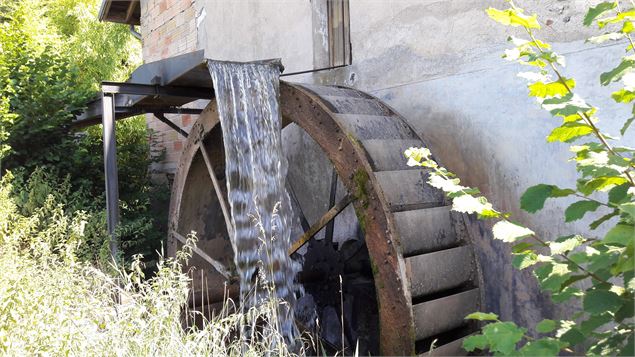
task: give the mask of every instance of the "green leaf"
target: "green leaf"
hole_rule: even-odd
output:
[[[498,315],[493,313],[474,312],[466,316],[465,319],[475,320],[484,321],[494,321],[498,320]]]
[[[608,2],[603,2],[593,7],[589,8],[584,18],[583,23],[586,26],[590,26],[596,18],[597,18],[607,11],[614,9],[616,6],[616,1],[606,1]]]
[[[622,89],[615,92],[613,92],[611,96],[616,102],[621,103],[629,103],[635,100],[635,92],[629,91],[631,90]]]
[[[576,327],[571,327],[570,329],[563,333],[559,337],[560,340],[571,345],[576,345],[586,340],[586,338],[584,334]]]
[[[554,185],[538,184],[527,189],[521,197],[520,201],[521,209],[531,213],[537,212],[542,209],[547,198],[554,197],[564,197],[576,192],[570,189],[561,189]]]
[[[475,349],[484,350],[486,349],[488,345],[488,341],[485,335],[473,335],[468,337],[463,341],[463,348],[468,352],[473,352]]]
[[[597,36],[591,37],[586,40],[586,42],[595,44],[599,44],[603,43],[607,41],[616,41],[621,39],[625,37],[624,33],[618,32],[609,32],[611,33],[607,33]]]
[[[618,186],[613,187],[609,192],[608,194],[609,200],[610,203],[617,204],[623,203],[627,199],[628,195],[628,189],[630,188],[630,184],[626,183],[623,184]]]
[[[600,77],[600,81],[602,85],[607,85],[612,82],[620,80],[626,73],[630,72],[635,65],[635,60],[628,58],[624,58],[619,65],[612,70],[608,72],[602,73]]]
[[[619,210],[629,215],[634,218],[635,218],[635,202],[629,202],[619,205]]]
[[[552,338],[545,338],[529,342],[522,347],[519,351],[521,356],[557,356],[562,348],[566,347],[566,344]]]
[[[549,245],[552,255],[562,254],[572,250],[579,246],[584,242],[584,238],[578,235],[563,237],[554,242],[549,242]]]
[[[531,266],[539,262],[538,255],[530,251],[531,252],[521,253],[515,254],[512,260],[512,264],[516,269],[522,270]]]
[[[534,235],[535,233],[531,230],[525,227],[520,226],[510,222],[506,220],[501,220],[494,225],[492,229],[495,240],[496,238],[505,242],[514,242],[521,239]]]
[[[585,200],[587,201],[579,201],[572,204],[565,210],[565,222],[569,222],[577,220],[582,219],[587,212],[592,212],[596,210],[600,206],[600,202],[592,201]]]
[[[538,23],[536,15],[530,16],[524,15],[521,11],[512,9],[500,10],[493,8],[488,8],[486,11],[489,17],[495,21],[507,26],[512,26],[516,27],[520,26],[530,28],[540,29],[540,25]]]
[[[553,292],[558,292],[562,289],[562,284],[567,281],[570,277],[570,272],[568,267],[566,264],[556,263],[548,263],[539,267],[534,270],[534,274],[538,279],[543,290],[547,290]]]
[[[594,289],[595,290],[588,291],[583,300],[583,307],[585,311],[592,315],[599,315],[607,312],[615,312],[620,308],[623,302],[621,298],[618,295],[611,291],[606,290]]]
[[[580,289],[573,287],[570,286],[563,289],[559,292],[552,292],[551,296],[554,303],[560,303],[568,300],[572,298],[573,297],[579,297],[583,295]]]
[[[581,123],[575,122],[570,122],[564,124],[561,126],[554,129],[547,138],[547,142],[553,142],[557,141],[562,142],[570,142],[581,137],[586,136],[592,133],[593,129],[589,125]]]
[[[523,337],[527,329],[520,328],[512,322],[497,322],[486,325],[483,329],[483,335],[486,336],[490,346],[490,350],[494,352],[499,352],[508,355],[515,351],[515,346]]]
[[[620,130],[620,134],[624,136],[626,132],[629,128],[635,119],[635,116],[628,119]],[[633,97],[635,100],[635,94],[634,92]],[[632,99],[631,100],[632,102]]]
[[[607,244],[616,244],[624,246],[631,242],[635,239],[635,228],[633,225],[623,224],[618,224],[608,232],[604,238],[603,242]]]
[[[538,82],[528,85],[529,92],[529,96],[541,98],[558,96],[562,96],[568,94],[569,90],[575,88],[575,81],[572,79],[566,79],[565,81],[566,85],[560,81],[556,81],[548,83]]]
[[[585,102],[582,98],[575,94],[570,93],[562,97],[556,97],[543,100],[542,107],[553,115],[565,117],[580,113],[585,113],[593,109],[593,108]]]
[[[578,190],[584,194],[588,195],[595,191],[602,191],[610,189],[617,185],[621,185],[628,182],[624,177],[618,176],[604,176],[598,177],[587,181],[579,180]]]
[[[552,331],[556,328],[556,324],[555,320],[545,319],[536,325],[536,331],[540,333],[548,333]]]
[[[512,253],[521,253],[525,252],[530,251],[531,248],[534,247],[534,244],[526,242],[522,242],[517,244],[512,247]]]
[[[453,199],[452,206],[452,210],[459,212],[468,213],[480,213],[484,211],[494,211],[492,205],[483,197],[476,197],[469,195],[463,195]]]
[[[604,314],[591,315],[588,319],[584,321],[580,324],[581,332],[586,335],[592,332],[598,328],[612,321],[612,316],[608,313],[602,313]]]
[[[590,224],[589,227],[593,230],[597,229],[600,225],[612,218],[618,215],[618,210],[614,210],[613,212],[603,216]]]

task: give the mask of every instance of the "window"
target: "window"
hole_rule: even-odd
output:
[[[327,4],[328,31],[329,55],[329,66],[335,66],[347,65],[351,64],[350,24],[349,0],[326,0]]]

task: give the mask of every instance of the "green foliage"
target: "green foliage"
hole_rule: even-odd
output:
[[[0,151],[1,171],[12,170],[16,176],[15,195],[31,197],[22,208],[27,211],[42,204],[45,197],[60,183],[64,182],[64,195],[73,194],[72,201],[63,200],[67,212],[82,210],[90,212],[93,222],[94,239],[87,242],[87,250],[94,252],[81,257],[97,259],[105,238],[96,239],[103,233],[104,188],[101,129],[95,126],[82,133],[73,132],[69,125],[90,98],[96,94],[101,80],[124,80],[140,61],[140,43],[130,35],[127,26],[101,22],[96,19],[100,0],[8,0],[2,4],[3,15],[0,19]],[[151,161],[147,131],[143,117],[117,122],[117,135],[122,225],[118,230],[126,260],[137,254],[154,257],[167,230],[154,217],[165,214],[156,210],[167,205],[167,192],[165,188],[151,185],[148,169]],[[43,191],[38,195],[34,190],[36,185]]]
[[[31,214],[23,214],[15,200],[9,176],[0,182],[0,269],[0,354],[11,356],[49,355],[94,356],[112,355],[131,356],[162,355],[169,356],[193,355],[216,356],[255,356],[268,355],[291,356],[275,322],[279,301],[270,298],[260,306],[241,313],[231,313],[235,310],[228,304],[211,321],[188,309],[191,281],[183,270],[184,262],[191,257],[191,252],[196,240],[194,235],[188,235],[188,242],[175,258],[168,259],[160,258],[154,275],[146,280],[139,256],[126,268],[114,266],[112,275],[82,261],[76,256],[82,245],[90,217],[83,213],[65,214],[66,207],[56,200],[62,195],[54,190],[45,199],[46,203],[39,207],[30,207]],[[202,327],[184,327],[183,318],[192,319],[195,315],[205,323]],[[241,333],[252,330],[257,322],[259,338],[241,337]]]
[[[498,212],[477,189],[461,186],[457,177],[431,159],[429,149],[412,147],[405,152],[409,165],[431,168],[429,183],[445,192],[453,201],[453,210],[476,214],[482,219],[498,219],[493,226],[494,239],[516,244],[512,247],[513,265],[518,269],[532,269],[541,289],[550,293],[554,303],[576,301],[583,309],[571,317],[578,322],[545,320],[535,326],[535,332],[546,336],[536,339],[528,335],[527,330],[512,323],[500,321],[495,314],[475,313],[468,315],[468,320],[493,321],[483,327],[481,333],[468,337],[463,344],[467,351],[486,350],[497,355],[557,355],[565,351],[586,349],[587,355],[634,355],[635,350],[633,346],[635,305],[635,189],[633,156],[635,149],[619,145],[618,138],[602,132],[598,126],[598,109],[575,93],[575,80],[563,76],[564,57],[553,52],[550,46],[535,37],[533,30],[540,28],[536,16],[528,17],[509,0],[510,7],[504,10],[488,9],[487,13],[494,20],[504,25],[524,28],[529,39],[509,38],[514,47],[505,51],[505,59],[536,68],[536,72],[523,72],[520,76],[528,80],[529,96],[536,98],[543,108],[562,121],[547,138],[547,142],[574,143],[570,147],[579,177],[575,188],[563,188],[543,183],[529,188],[520,199],[520,207],[531,214],[543,209],[547,199],[574,196],[581,198],[567,207],[563,213],[563,221],[570,222],[583,219],[588,212],[600,212],[604,216],[589,224],[589,231],[609,225],[603,238],[579,234],[547,239],[539,237],[530,229],[511,222],[509,214]],[[601,3],[589,9],[583,23],[588,26],[597,22],[599,29],[611,30],[588,41],[594,43],[625,38],[629,44],[627,52],[635,51],[630,35],[634,28],[635,10],[632,2],[611,1]],[[602,74],[599,81],[603,86],[622,81],[623,87],[611,95],[616,102],[632,105],[635,98],[635,55],[627,54],[615,68]],[[634,120],[628,117],[621,131],[622,136]]]

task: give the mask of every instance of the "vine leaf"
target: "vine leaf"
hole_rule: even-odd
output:
[[[533,252],[529,251],[530,252],[517,253],[512,260],[512,264],[516,269],[522,270],[534,265],[540,261],[538,255]]]
[[[538,184],[527,189],[520,199],[520,205],[522,209],[530,213],[537,212],[543,208],[547,198],[564,197],[574,193],[576,191],[569,189],[561,189],[554,185]]]
[[[555,339],[551,338],[546,338],[529,342],[522,347],[519,351],[522,356],[557,356],[562,348],[567,345]]]
[[[558,254],[562,254],[572,250],[584,243],[584,238],[578,235],[562,237],[557,240],[553,242],[549,242],[549,246],[552,254],[554,255]]]
[[[570,122],[562,125],[562,126],[554,128],[553,130],[547,138],[547,142],[570,142],[581,137],[586,136],[592,133],[593,129],[589,125],[581,123],[574,122]]]
[[[515,349],[516,344],[522,339],[526,330],[525,328],[521,328],[511,322],[499,322],[486,325],[483,329],[483,335],[485,335],[490,345],[490,350],[500,352],[506,355],[511,354]]]
[[[583,300],[583,307],[585,311],[592,315],[597,315],[602,314],[608,311],[613,312],[617,311],[622,306],[622,299],[614,292],[606,290],[595,289],[595,290],[588,291]]]
[[[556,322],[553,320],[547,319],[545,319],[536,325],[536,331],[540,333],[548,333],[552,331],[556,328]]]
[[[556,81],[548,83],[541,82],[539,81],[532,84],[528,85],[529,92],[529,96],[541,98],[549,97],[562,96],[567,94],[569,90],[575,87],[575,81],[572,79],[565,79],[564,84],[560,81]]]
[[[519,11],[515,11],[514,9],[499,10],[491,7],[485,10],[489,17],[498,22],[504,25],[508,26],[533,28],[536,29],[540,29],[540,26],[537,20],[537,15],[528,16],[523,14]]]
[[[470,336],[464,340],[463,344],[463,348],[468,352],[472,352],[476,349],[483,350],[488,346],[488,341],[485,335],[474,335]]]
[[[498,320],[498,315],[494,313],[493,313],[474,312],[466,316],[465,319],[477,320],[482,321],[494,321]]]
[[[622,204],[619,206],[619,210],[635,218],[635,202],[630,202]]]
[[[635,228],[633,225],[625,224],[618,224],[609,231],[604,238],[604,242],[610,244],[616,244],[626,246],[635,239]]]
[[[604,13],[617,7],[615,1],[607,1],[599,4],[593,7],[589,8],[582,23],[586,26],[590,26],[593,22],[593,21]]]
[[[594,201],[585,200],[583,201],[579,201],[572,204],[565,210],[565,222],[571,222],[577,220],[582,219],[587,212],[592,212],[596,210],[600,206],[600,202]]]
[[[610,71],[602,73],[600,77],[600,81],[602,85],[607,85],[614,81],[620,80],[626,73],[630,72],[635,65],[635,61],[631,58],[624,58],[619,65]]]
[[[510,222],[506,220],[501,220],[494,225],[492,229],[494,238],[501,240],[505,242],[514,242],[521,239],[534,235],[535,233],[531,230],[525,227],[520,226]]]
[[[620,134],[623,136],[631,125],[635,119],[635,116],[628,119],[620,130]],[[635,94],[632,94],[632,98],[631,96],[629,102],[635,99]],[[632,93],[631,91],[630,93]]]

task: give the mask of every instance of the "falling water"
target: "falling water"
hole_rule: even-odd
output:
[[[243,63],[208,61],[208,65],[214,84],[226,155],[226,174],[233,232],[230,238],[235,252],[235,262],[240,279],[241,302],[243,307],[251,307],[257,305],[271,293],[287,303],[278,308],[278,322],[280,330],[287,343],[293,343],[297,335],[293,313],[295,302],[294,276],[300,267],[286,255],[290,242],[290,224],[292,217],[290,200],[285,188],[288,162],[282,152],[281,139],[281,116],[279,110],[279,78],[281,65],[279,61]]]

